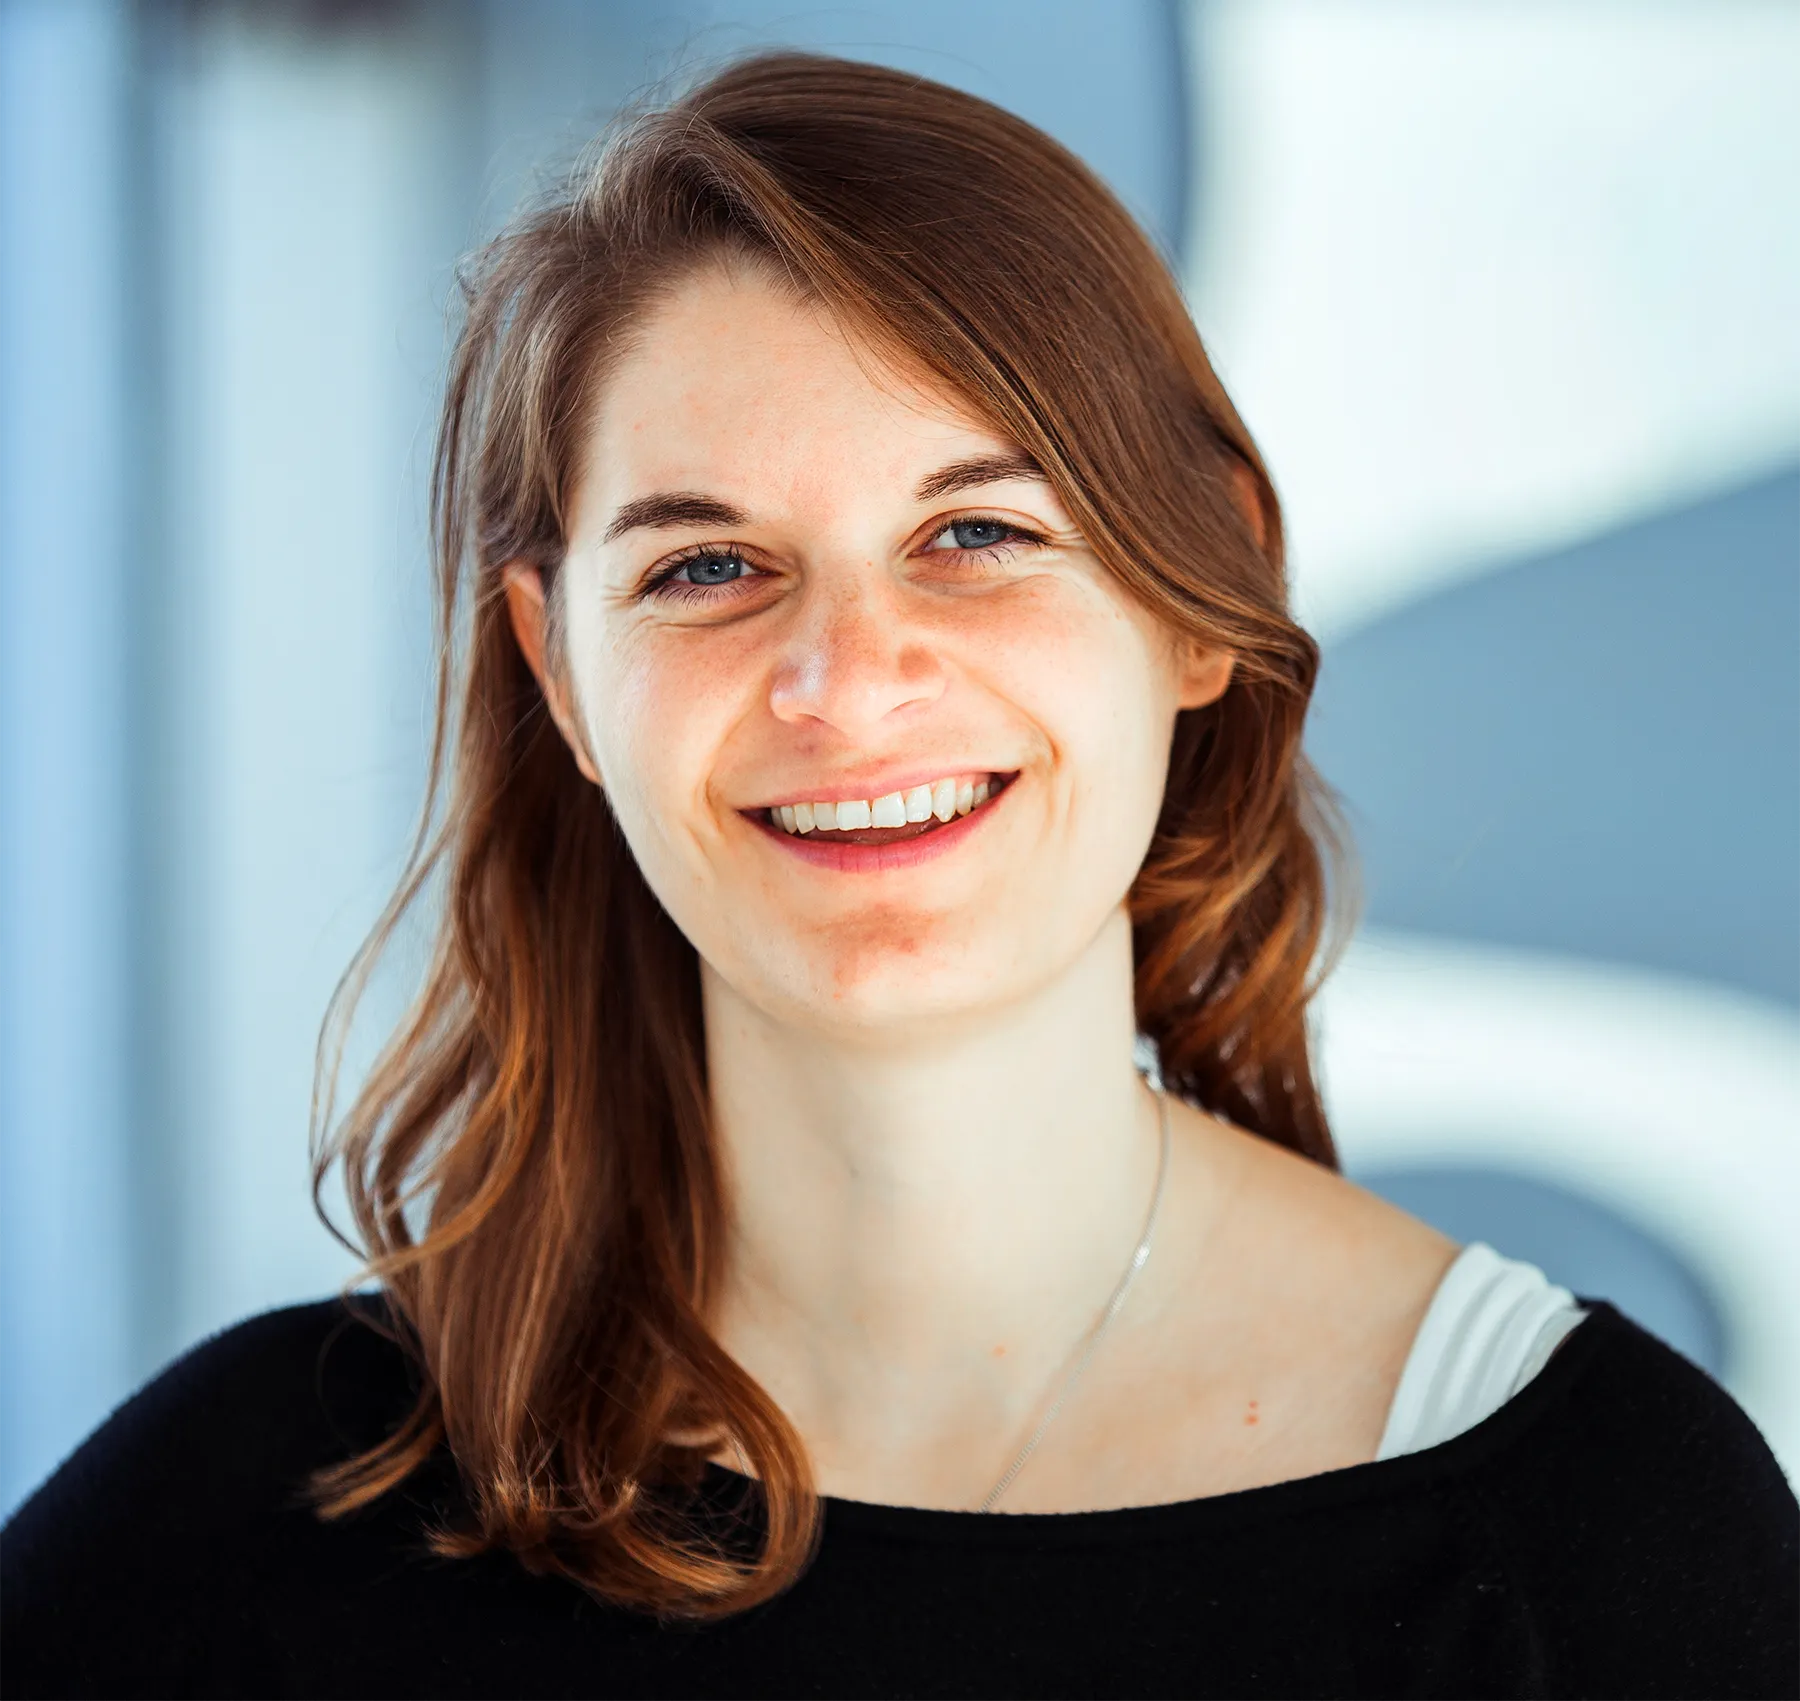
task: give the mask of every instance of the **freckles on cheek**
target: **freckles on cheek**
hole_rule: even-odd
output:
[[[610,722],[607,740],[629,770],[631,784],[645,797],[668,804],[703,796],[712,777],[712,761],[723,741],[742,693],[738,669],[713,645],[693,641],[701,635],[691,632],[653,633],[646,642],[621,647],[603,699],[595,708]]]
[[[1064,582],[1027,585],[973,632],[988,677],[1038,720],[1059,751],[1114,744],[1121,731],[1144,712],[1147,668],[1142,643],[1131,625],[1104,596]]]

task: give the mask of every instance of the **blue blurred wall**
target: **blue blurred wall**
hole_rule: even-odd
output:
[[[421,479],[455,260],[647,83],[765,44],[832,50],[909,67],[1013,106],[1088,157],[1176,257],[1181,253],[1191,155],[1178,7],[1169,0],[1003,0],[814,6],[672,0],[446,0],[441,4],[226,3],[192,8],[126,0],[0,0],[0,691],[0,1508],[10,1507],[117,1401],[179,1348],[247,1312],[329,1290],[350,1267],[313,1220],[305,1184],[306,1089],[323,1000],[392,875],[418,789],[427,678]]]
[[[1308,745],[1348,803],[1366,879],[1369,918],[1379,925],[1583,956],[1696,977],[1800,1007],[1800,467],[1788,467],[1740,487],[1430,595],[1331,646],[1326,656]]]
[[[1330,276],[1342,235],[1281,223],[1268,160],[1220,177],[1215,146],[1256,121],[1275,147],[1304,114],[1240,111],[1238,89],[1195,104],[1208,55],[1205,0],[1001,0],[813,5],[757,0],[454,0],[356,5],[0,0],[0,1507],[11,1507],[119,1397],[193,1339],[249,1311],[326,1291],[350,1268],[312,1220],[304,1186],[307,1077],[323,997],[390,877],[417,794],[427,683],[422,477],[455,260],[645,83],[763,44],[820,48],[892,63],[999,100],[1064,140],[1109,180],[1179,266],[1229,275],[1233,254],[1204,251],[1208,197],[1271,207],[1283,266]],[[1553,962],[1599,961],[1800,1007],[1800,477],[1787,439],[1782,462],[1743,466],[1715,493],[1405,599],[1329,642],[1310,746],[1358,827],[1373,920],[1392,939],[1484,942]],[[1441,1152],[1365,1177],[1460,1238],[1485,1238],[1634,1313],[1728,1376],[1734,1320],[1705,1272],[1606,1193],[1458,1158],[1447,1127]],[[1269,51],[1316,62],[1363,19],[1391,32],[1400,11],[1345,5],[1229,8]],[[1283,425],[1251,384],[1240,395],[1253,429],[1279,441]],[[1695,3],[1661,13],[1728,34],[1743,21]],[[1567,28],[1633,31],[1623,9]],[[1422,7],[1442,55],[1453,11]],[[1681,122],[1699,134],[1722,115],[1690,105]],[[1510,229],[1498,211],[1482,235],[1502,251]],[[1589,138],[1603,179],[1608,135]]]

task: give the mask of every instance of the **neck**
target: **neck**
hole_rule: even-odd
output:
[[[921,1430],[1017,1421],[1097,1316],[1140,1235],[1158,1161],[1158,1106],[1134,1069],[1131,932],[1121,909],[1069,971],[1027,1003],[993,1013],[953,1038],[872,1046],[853,1035],[798,1031],[769,1022],[708,973],[705,988],[710,1083],[732,1214],[732,1242],[715,1325],[726,1348],[768,1387],[820,1452],[907,1447]]]

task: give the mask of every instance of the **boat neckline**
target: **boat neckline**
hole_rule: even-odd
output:
[[[1593,1358],[1630,1326],[1609,1302],[1583,1297],[1577,1301],[1587,1313],[1530,1383],[1473,1427],[1428,1448],[1296,1478],[1172,1502],[1067,1511],[1011,1512],[908,1506],[821,1495],[826,1533],[992,1544],[1040,1544],[1049,1539],[1102,1543],[1190,1535],[1196,1524],[1224,1526],[1320,1508],[1431,1491],[1526,1439],[1560,1406],[1587,1371]],[[709,1489],[726,1498],[743,1497],[754,1479],[710,1460],[705,1467]]]

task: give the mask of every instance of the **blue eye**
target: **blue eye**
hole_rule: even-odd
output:
[[[748,564],[739,556],[727,553],[707,553],[692,558],[682,563],[673,577],[683,574],[687,575],[687,583],[700,586],[713,586],[732,582],[749,571]]]
[[[997,520],[974,518],[954,521],[944,529],[954,540],[957,548],[967,550],[990,548],[1015,535],[1016,529]]]
[[[739,553],[730,549],[704,548],[662,569],[645,591],[645,595],[665,600],[700,602],[716,600],[709,594],[762,575]]]

